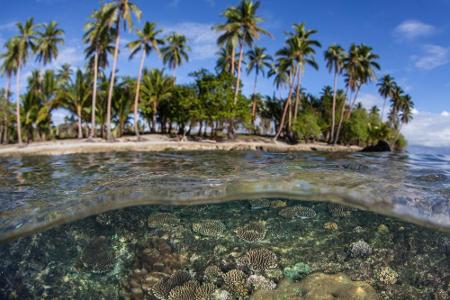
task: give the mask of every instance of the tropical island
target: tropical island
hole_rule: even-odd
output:
[[[179,33],[162,31],[157,24],[146,21],[139,7],[129,1],[115,1],[105,4],[94,11],[85,25],[83,40],[85,44],[85,67],[75,69],[66,63],[56,70],[47,68],[58,56],[60,47],[64,42],[64,30],[54,21],[44,24],[36,24],[32,18],[17,24],[17,34],[6,42],[1,53],[1,73],[8,85],[0,91],[0,144],[15,144],[0,147],[0,154],[25,153],[70,153],[88,151],[191,149],[224,150],[239,149],[354,151],[385,140],[393,149],[402,149],[407,145],[400,128],[411,120],[414,103],[390,75],[381,75],[380,58],[369,45],[354,43],[346,49],[337,43],[324,48],[315,37],[317,30],[310,29],[303,23],[294,24],[277,52],[272,55],[257,43],[261,36],[271,36],[258,12],[261,3],[243,0],[236,6],[229,7],[222,13],[223,22],[210,29],[220,33],[217,43],[220,47],[215,70],[193,69],[190,75],[191,83],[177,84],[177,68],[189,62],[189,40]],[[324,78],[325,86],[319,95],[309,94],[302,84],[305,75],[319,68],[316,60],[324,58],[331,78]],[[383,107],[364,108],[358,97],[363,87],[376,82],[380,94],[385,100]],[[116,70],[120,51],[129,51],[129,59],[139,58],[140,62],[136,77],[123,76]],[[34,70],[28,77],[26,86],[22,88],[20,78],[25,66],[32,60],[42,64],[42,69]],[[272,78],[274,87],[272,96],[258,93],[258,80],[264,77]],[[254,75],[253,93],[245,96],[242,91],[242,72]],[[53,124],[52,113],[59,109],[70,111],[63,124]],[[159,57],[166,68],[157,69],[145,63],[150,55]],[[134,32],[134,39],[124,46],[121,40],[124,29]],[[338,86],[342,78],[346,85]],[[83,142],[73,142],[76,137]]]

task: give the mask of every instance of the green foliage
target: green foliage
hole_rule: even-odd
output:
[[[306,142],[309,140],[315,140],[320,138],[322,133],[319,125],[317,116],[311,112],[305,112],[301,114],[293,125],[293,130],[298,140],[303,140]]]
[[[394,150],[399,151],[400,151],[404,150],[407,146],[408,144],[406,139],[401,133],[396,140],[394,144]]]

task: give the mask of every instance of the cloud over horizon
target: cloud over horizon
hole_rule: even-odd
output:
[[[407,139],[410,145],[417,145],[433,147],[450,147],[450,115],[446,110],[440,113],[418,112],[414,116],[413,120],[403,128],[402,132]]]
[[[437,31],[436,27],[432,25],[422,22],[418,20],[406,20],[397,26],[394,31],[394,35],[399,38],[403,40],[414,40],[418,38],[434,35]]]
[[[422,46],[422,51],[423,51],[421,55],[415,55],[411,57],[413,61],[416,68],[423,70],[431,70],[436,68],[447,64],[450,60],[450,55],[449,49],[441,46],[432,44]]]

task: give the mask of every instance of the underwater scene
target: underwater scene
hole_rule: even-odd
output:
[[[262,299],[450,299],[450,241],[448,164],[446,156],[336,154],[300,153],[290,154],[237,152],[228,154],[202,153],[139,153],[72,155],[55,157],[2,158],[0,199],[2,203],[0,215],[0,299]]]

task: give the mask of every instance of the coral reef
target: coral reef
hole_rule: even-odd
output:
[[[311,272],[310,267],[306,264],[302,262],[299,262],[292,266],[285,267],[283,270],[283,273],[286,278],[293,280],[298,280],[305,277],[307,275]]]
[[[249,286],[254,290],[272,290],[276,288],[276,283],[260,275],[252,275],[248,277],[246,282],[248,287]]]
[[[388,285],[392,285],[396,283],[398,279],[399,276],[397,272],[391,268],[389,267],[382,267],[376,274],[377,277],[379,281],[383,283]]]
[[[83,266],[92,272],[97,273],[103,273],[111,271],[113,267],[115,262],[115,258],[114,251],[109,240],[104,236],[99,236],[89,241],[82,251],[81,256],[81,262]]]
[[[271,207],[271,201],[267,199],[259,199],[257,200],[252,200],[248,202],[250,202],[250,206],[252,210],[255,210],[267,208]]]
[[[175,215],[171,213],[155,213],[148,217],[148,221],[147,223],[149,228],[164,228],[177,226],[180,222],[180,219]]]
[[[350,244],[348,251],[349,251],[349,255],[353,258],[365,258],[371,255],[372,253],[372,249],[370,245],[366,242],[362,240],[358,241]]]
[[[153,295],[157,298],[161,300],[167,300],[169,297],[173,289],[183,285],[191,280],[191,276],[187,272],[183,271],[179,271],[166,278],[161,280],[152,287]]]
[[[287,207],[280,210],[279,215],[286,218],[290,219],[299,218],[303,219],[304,218],[312,218],[316,216],[316,213],[312,208],[299,205],[295,206],[289,207]]]
[[[209,265],[211,266],[206,267],[203,273],[204,279],[205,281],[210,282],[216,284],[221,281],[224,275],[224,274],[220,268],[218,266],[214,265]]]
[[[282,200],[273,200],[275,201],[271,201],[270,206],[272,208],[283,208],[287,206],[287,202]]]
[[[238,259],[238,265],[247,267],[251,270],[257,272],[262,272],[269,269],[275,269],[278,265],[277,258],[276,254],[269,250],[264,248],[261,249],[251,250],[243,256]]]
[[[346,206],[335,203],[329,203],[328,206],[328,210],[333,217],[349,217],[354,209],[350,208]]]
[[[338,224],[334,222],[326,222],[323,226],[324,229],[328,231],[336,231],[338,228]]]
[[[214,293],[217,287],[212,284],[208,283],[204,284],[200,284],[198,281],[193,280],[183,284],[184,285],[177,286],[170,291],[169,295],[168,300],[212,300],[213,293]]]
[[[223,288],[230,293],[236,297],[241,298],[245,297],[248,295],[249,291],[246,285],[246,276],[244,272],[240,270],[234,269],[229,271],[225,274],[223,276],[224,285]]]
[[[192,225],[192,230],[197,233],[204,236],[217,238],[223,236],[225,232],[226,228],[224,224],[221,221],[209,219],[206,219]]]
[[[236,236],[245,241],[250,242],[254,242],[259,241],[264,239],[266,234],[266,223],[261,221],[257,222],[252,222],[244,226],[240,227],[239,227],[235,230]]]

